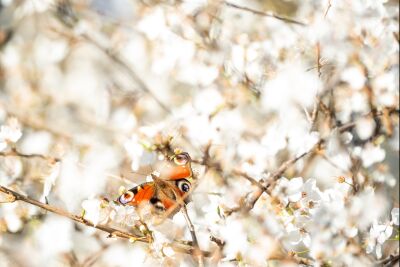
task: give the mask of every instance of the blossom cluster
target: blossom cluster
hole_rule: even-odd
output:
[[[126,266],[367,266],[394,265],[399,258],[399,4],[392,0],[312,0],[308,1],[238,0],[133,1],[125,0],[0,0],[0,266]],[[154,182],[149,174],[156,174],[176,149],[188,152],[192,160],[193,180],[186,207],[172,216],[153,213],[152,202],[137,206],[123,205],[115,200],[129,189],[147,182]]]

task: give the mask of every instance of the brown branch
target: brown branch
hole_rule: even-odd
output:
[[[31,159],[32,158],[39,158],[47,161],[54,162],[54,163],[57,162],[62,161],[58,158],[49,156],[45,156],[40,154],[26,154],[18,152],[15,148],[13,148],[9,151],[4,152],[0,152],[0,156],[6,157],[10,156],[14,156]]]
[[[280,167],[270,175],[268,180],[262,182],[264,188],[265,189],[254,192],[252,199],[246,204],[246,210],[251,210],[254,206],[263,193],[272,189],[276,183],[276,182],[287,169],[294,164],[299,160],[308,155],[315,152],[315,151],[319,149],[321,145],[324,142],[321,138],[311,149],[282,163]]]
[[[321,62],[321,51],[320,42],[318,42],[316,47],[317,59],[317,67],[318,77],[320,78],[322,73],[321,72],[322,65]]]
[[[244,178],[249,181],[252,185],[254,185],[258,187],[262,190],[264,190],[266,189],[264,185],[263,185],[258,181],[252,177],[245,173],[237,169],[233,171],[234,176],[235,175],[240,176]]]
[[[381,111],[377,112],[368,112],[368,113],[361,116],[362,117],[374,116],[373,117],[373,118],[377,118],[386,114],[390,115],[395,114],[399,114],[400,110],[398,109],[393,108],[389,108],[382,112]],[[343,126],[338,127],[338,131],[341,133],[342,133],[355,127],[357,122],[355,121],[354,121],[341,125]]]
[[[285,22],[294,24],[302,26],[306,26],[308,25],[304,23],[290,18],[288,18],[271,13],[267,12],[265,12],[238,5],[227,1],[224,1],[223,4],[229,7],[245,11],[258,15],[267,17],[271,17]]]
[[[16,117],[20,123],[21,122],[24,126],[27,126],[35,130],[39,130],[46,131],[59,138],[61,138],[65,139],[69,141],[74,140],[74,136],[60,131],[51,127],[48,126],[41,122],[36,119],[34,119],[24,116],[21,112],[15,111],[10,107],[9,107],[7,103],[0,100],[0,103],[1,107],[5,109],[7,114],[10,116]]]
[[[132,68],[124,61],[110,50],[106,48],[101,45],[87,34],[82,34],[82,37],[87,41],[96,47],[101,51],[107,55],[112,61],[126,71],[126,72],[134,81],[139,87],[142,91],[149,95],[163,110],[170,114],[172,113],[171,109],[164,104],[146,84]]]
[[[91,255],[84,259],[81,265],[83,267],[89,267],[93,266],[96,262],[102,256],[103,252],[109,248],[109,245],[103,245],[100,249]]]
[[[385,259],[384,259],[380,261],[376,262],[376,265],[385,266],[393,266],[400,261],[400,255],[399,253],[396,255],[391,255]]]
[[[14,201],[21,201],[41,208],[45,210],[56,214],[70,219],[78,223],[100,230],[109,234],[109,237],[116,237],[133,241],[138,241],[146,243],[151,242],[147,236],[141,236],[123,231],[106,225],[100,224],[95,225],[91,222],[85,219],[81,216],[75,215],[68,212],[62,209],[40,202],[29,197],[25,196],[10,189],[6,187],[0,185],[0,191],[14,198]],[[188,254],[192,255],[196,252],[196,248],[189,246],[185,246],[179,243],[175,242],[171,244],[172,249],[176,252]],[[200,251],[204,257],[210,257],[212,252],[205,251]]]
[[[164,111],[171,114],[171,110],[160,100],[132,68],[128,64],[109,49],[103,46],[86,33],[81,34],[81,36],[85,40],[96,47],[110,58],[113,62],[124,70],[140,88],[144,92],[148,94]],[[69,28],[73,28],[77,23],[79,19],[75,12],[71,2],[69,1],[60,1],[55,7],[54,15],[59,18],[62,23]],[[74,23],[68,23],[72,21]]]
[[[193,245],[193,246],[195,249],[194,254],[192,254],[198,258],[198,265],[199,267],[203,267],[204,265],[204,261],[203,256],[198,243],[197,236],[195,231],[194,226],[191,221],[187,211],[186,204],[183,204],[181,208],[181,210],[185,218],[188,225],[189,230],[191,234]]]
[[[332,7],[331,0],[328,0],[328,5],[326,10],[324,14],[324,18],[326,18],[327,15],[331,7]]]
[[[264,181],[258,181],[252,177],[244,173],[239,170],[234,170],[232,174],[241,176],[243,177],[259,188],[255,191],[254,191],[249,194],[251,197],[246,201],[242,201],[241,205],[225,210],[225,214],[229,215],[235,212],[244,211],[248,211],[252,209],[258,200],[264,192],[269,193],[272,189],[276,183],[276,182],[285,171],[299,160],[306,156],[314,153],[323,148],[325,144],[327,139],[319,139],[317,143],[309,150],[282,163],[279,168],[269,175],[269,179]],[[208,159],[207,161],[201,160],[191,160],[194,162],[203,165],[207,166],[209,168],[214,168],[218,169],[220,165],[218,162],[213,162]],[[336,128],[338,132],[342,133],[353,128],[356,124],[356,122],[350,122]],[[376,112],[373,114],[369,113],[362,116],[363,117],[372,115],[376,118],[382,116],[385,112]],[[399,109],[390,109],[386,112],[390,115],[399,113]],[[324,104],[319,100],[318,100],[320,104]],[[321,109],[324,107],[320,105]]]
[[[59,215],[70,219],[74,221],[100,230],[109,233],[111,237],[118,237],[122,238],[129,239],[136,241],[148,242],[147,238],[142,236],[138,236],[130,233],[124,232],[114,228],[99,224],[95,225],[91,222],[85,219],[81,216],[74,215],[64,210],[38,201],[23,195],[3,186],[0,186],[0,191],[8,195],[15,197],[15,201],[22,201],[41,208],[45,210]]]

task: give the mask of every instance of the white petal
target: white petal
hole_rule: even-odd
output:
[[[173,257],[175,255],[175,251],[169,246],[164,246],[162,250],[163,254],[168,257]]]
[[[310,247],[311,243],[311,239],[309,234],[304,234],[303,238],[302,242],[303,240],[304,245],[308,248]]]
[[[297,229],[296,231],[292,231],[287,234],[287,237],[290,243],[294,245],[295,245],[301,242],[302,240],[300,232]]]
[[[0,151],[2,151],[7,148],[7,142],[3,140],[1,141],[0,142]]]
[[[82,202],[82,207],[85,211],[85,219],[89,220],[90,221],[95,225],[96,225],[99,223],[100,219],[100,209],[101,201],[97,199],[89,199],[91,200],[86,200]]]
[[[291,191],[295,191],[300,190],[303,185],[303,178],[301,177],[297,177],[292,179],[289,181],[289,183],[288,189]]]
[[[393,224],[398,225],[399,225],[399,208],[393,208],[391,212],[392,222]]]
[[[346,228],[345,231],[346,235],[351,238],[355,237],[357,234],[358,233],[358,229],[356,227],[352,227],[350,228]]]
[[[366,253],[369,254],[374,250],[375,246],[376,245],[372,242],[368,242],[366,249]]]
[[[391,236],[393,232],[393,228],[392,226],[388,226],[384,232],[384,234],[387,240],[388,239],[391,237]]]
[[[289,195],[289,200],[292,202],[296,202],[300,200],[302,196],[302,194],[303,193],[300,192],[296,193]]]
[[[382,249],[381,245],[377,244],[376,249],[376,253],[377,259],[380,259],[382,256]]]

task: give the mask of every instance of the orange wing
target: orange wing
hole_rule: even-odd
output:
[[[192,177],[192,171],[190,165],[187,165],[183,166],[165,166],[161,172],[160,178],[166,180],[177,180],[190,177],[191,175]]]
[[[150,201],[150,200],[154,195],[156,191],[155,188],[155,183],[153,182],[148,182],[150,183],[145,183],[137,186],[128,190],[129,191],[125,193],[118,198],[118,200],[121,204],[128,205],[137,206],[143,202],[144,201]],[[126,200],[132,192],[134,194],[133,195],[129,201],[124,201],[124,199]]]
[[[170,209],[170,208],[176,204],[176,201],[173,200],[169,198],[163,198],[161,201],[166,210]]]

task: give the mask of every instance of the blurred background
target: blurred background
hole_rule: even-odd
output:
[[[188,207],[202,249],[221,252],[205,262],[210,266],[295,266],[302,263],[299,257],[324,266],[371,266],[391,255],[398,255],[398,208],[396,228],[392,210],[399,207],[399,5],[397,1],[365,1],[357,0],[297,1],[117,0],[68,1],[42,0],[0,0],[0,184],[76,214],[81,214],[83,200],[104,197],[115,200],[121,186],[128,188],[143,182],[161,158],[159,150],[179,148],[193,156],[198,183]],[[73,222],[25,203],[0,203],[0,266],[196,266],[196,260],[189,255],[167,255],[148,245],[106,238],[107,234]],[[242,176],[249,176],[256,181],[264,181],[286,161],[303,153],[308,154],[285,169],[273,196],[264,193],[251,212],[231,212],[232,208],[242,205],[258,187]],[[191,240],[183,216],[179,214],[157,230],[163,235],[175,227],[173,239]],[[292,194],[306,191],[308,180],[319,208],[307,207],[307,215],[289,199]],[[375,233],[372,225],[390,225],[392,232]],[[223,247],[210,240],[210,235],[223,240]],[[302,177],[300,186],[289,183],[294,177]]]

